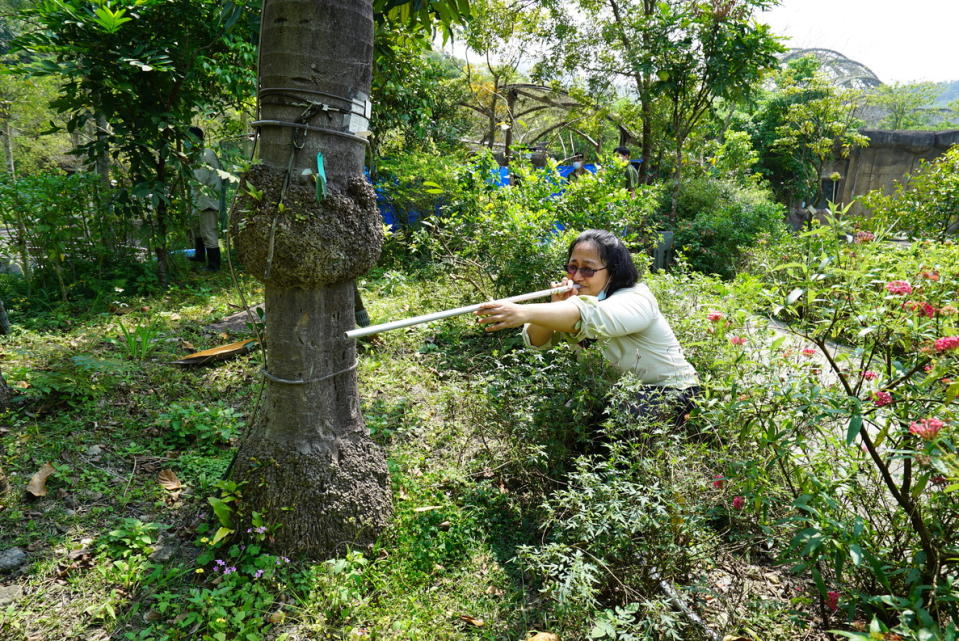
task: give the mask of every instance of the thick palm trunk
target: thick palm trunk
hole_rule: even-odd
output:
[[[354,278],[374,265],[382,243],[381,225],[372,190],[362,176],[365,147],[339,111],[305,108],[309,102],[347,109],[355,98],[361,106],[369,94],[372,56],[372,9],[370,0],[265,0],[263,11],[259,84],[261,106],[261,164],[246,174],[232,218],[232,230],[243,265],[266,284],[266,393],[264,405],[248,439],[241,445],[231,476],[242,482],[243,513],[258,512],[276,526],[275,548],[320,559],[344,552],[344,548],[368,545],[391,517],[392,509],[384,454],[369,438],[357,402],[355,342],[343,335],[354,323]],[[315,171],[317,152],[323,155],[330,194],[320,198],[311,175],[304,178],[304,170]],[[341,133],[306,130],[278,123],[298,123]]]

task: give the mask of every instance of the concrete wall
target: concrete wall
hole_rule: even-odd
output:
[[[953,145],[959,144],[959,130],[935,132],[912,131],[861,130],[870,140],[870,146],[853,151],[848,159],[841,159],[823,171],[825,177],[836,171],[843,177],[836,186],[836,202],[847,203],[874,189],[880,188],[889,193],[892,189],[893,184],[918,168],[920,160],[932,160],[941,155]],[[861,214],[866,213],[857,202],[851,213]],[[831,191],[825,184],[827,197]]]

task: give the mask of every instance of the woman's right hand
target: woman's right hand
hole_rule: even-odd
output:
[[[551,296],[551,302],[558,302],[566,300],[576,294],[576,287],[567,291],[553,294]],[[563,277],[561,281],[557,282],[553,282],[549,285],[552,288],[560,287],[574,284],[573,281],[567,277]]]

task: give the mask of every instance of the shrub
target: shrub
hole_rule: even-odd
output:
[[[756,187],[746,187],[710,177],[701,177],[687,181],[681,186],[678,201],[675,243],[678,249],[685,255],[690,267],[704,273],[714,273],[728,279],[735,274],[745,250],[758,242],[766,242],[777,239],[785,233],[785,209],[773,201],[769,193]]]
[[[209,407],[193,407],[174,404],[157,417],[157,425],[165,429],[163,439],[169,446],[180,449],[190,448],[200,452],[214,452],[239,434],[243,419],[236,410],[217,403]]]
[[[955,146],[933,161],[921,161],[918,169],[895,186],[889,195],[878,189],[868,193],[861,198],[861,204],[872,213],[864,222],[869,229],[885,234],[890,232],[902,233],[914,238],[931,237],[942,239],[950,232],[955,233],[955,226],[959,219],[959,146]]]
[[[441,267],[472,283],[484,295],[500,297],[542,288],[549,282],[559,279],[568,243],[576,232],[588,228],[605,228],[620,234],[633,250],[648,250],[652,244],[647,220],[659,201],[659,188],[643,188],[633,197],[621,185],[621,175],[611,171],[585,177],[574,183],[565,183],[555,171],[555,164],[539,170],[518,160],[511,166],[513,185],[498,187],[491,178],[497,168],[490,155],[480,155],[461,169],[454,182],[430,187],[442,199],[441,216],[431,219],[422,227],[401,239],[411,251],[421,256],[429,256]]]
[[[762,526],[789,539],[781,558],[814,579],[825,611],[834,609],[851,617],[863,611],[907,638],[948,638],[955,635],[955,605],[959,596],[950,559],[956,555],[959,464],[955,431],[959,362],[955,279],[956,247],[926,243],[897,248],[872,240],[853,243],[840,227],[822,226],[761,253],[768,258],[755,270],[766,277],[769,307],[790,323],[790,331],[808,341],[804,350],[784,345],[785,337],[771,342],[762,358],[745,356],[729,369],[701,418],[714,426],[737,424],[739,443],[751,454],[734,474],[747,505]],[[774,504],[789,506],[779,517],[766,508]],[[778,479],[763,471],[779,469]]]
[[[119,215],[119,209],[108,206],[100,189],[99,178],[92,174],[57,175],[46,174],[13,179],[0,177],[0,219],[13,233],[12,242],[26,282],[32,296],[57,297],[64,301],[95,297],[103,290],[112,290],[114,286],[126,287],[140,281],[148,285],[152,283],[138,266],[138,249],[130,242],[135,236],[131,221]]]

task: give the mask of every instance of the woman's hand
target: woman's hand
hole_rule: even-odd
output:
[[[563,292],[551,295],[551,302],[558,302],[566,300],[571,297],[576,295],[578,286],[565,292]],[[567,277],[563,277],[562,281],[556,282],[551,282],[549,287],[553,288],[575,284],[572,280]]]
[[[491,301],[481,305],[474,314],[480,317],[477,322],[486,326],[486,331],[497,331],[502,329],[519,327],[528,322],[528,315],[523,305],[502,301]]]

